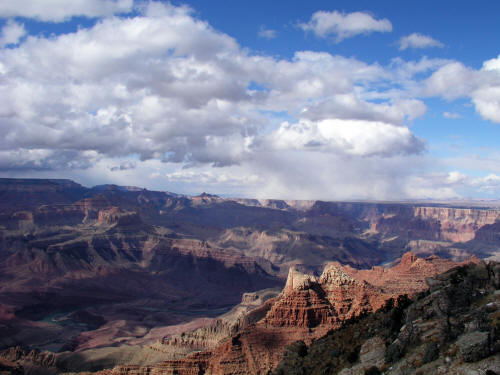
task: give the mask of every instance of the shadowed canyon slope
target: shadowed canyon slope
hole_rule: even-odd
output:
[[[21,345],[25,350],[38,349],[68,353],[67,358],[101,358],[78,369],[97,370],[127,363],[145,365],[167,359],[180,361],[178,366],[186,366],[181,358],[194,350],[202,350],[200,357],[217,348],[220,358],[193,362],[219,366],[225,355],[236,356],[228,361],[242,361],[247,349],[264,345],[272,355],[254,360],[263,366],[274,366],[289,337],[307,341],[359,313],[374,311],[389,297],[421,290],[425,285],[423,276],[440,272],[453,263],[433,256],[462,261],[474,255],[480,258],[494,258],[500,255],[500,210],[494,207],[438,204],[299,201],[229,199],[203,193],[196,197],[111,185],[87,188],[68,180],[0,179],[0,349]],[[376,267],[367,272],[361,269],[396,262],[407,251],[428,259],[424,261],[408,255],[393,268]],[[253,329],[254,334],[235,339],[235,333]],[[232,335],[234,340],[219,346],[220,341]],[[286,283],[285,289],[278,301],[276,295]],[[338,280],[342,280],[342,291],[336,290]],[[302,297],[286,300],[290,293]]]
[[[266,374],[278,365],[287,346],[299,340],[309,344],[334,329],[340,328],[348,321],[374,312],[387,305],[388,300],[404,301],[399,296],[408,293],[412,296],[426,289],[425,279],[443,272],[457,266],[456,262],[433,257],[421,259],[408,252],[397,266],[386,269],[375,268],[361,271],[335,263],[329,263],[319,277],[302,273],[293,268],[290,269],[285,287],[280,295],[269,301],[266,314],[262,319],[245,327],[213,349],[203,352],[195,353],[183,359],[166,361],[150,367],[126,366],[114,368],[113,374],[133,374],[144,373],[167,374],[196,374],[200,371],[205,374]],[[384,277],[378,277],[382,271]]]

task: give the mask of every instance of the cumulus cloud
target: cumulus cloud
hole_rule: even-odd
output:
[[[392,23],[387,19],[376,19],[368,13],[364,12],[342,13],[338,11],[318,11],[313,14],[310,20],[306,23],[300,23],[299,27],[305,31],[312,31],[316,36],[325,38],[329,37],[333,37],[336,42],[341,42],[342,40],[362,34],[369,34],[373,32],[388,32],[392,31]]]
[[[37,176],[70,176],[97,184],[107,181],[130,185],[132,177],[148,187],[191,193],[207,184],[222,192],[276,198],[369,198],[394,199],[419,194],[407,184],[425,168],[426,143],[412,132],[412,121],[424,115],[427,109],[422,98],[434,95],[452,98],[472,95],[487,102],[494,100],[477,90],[495,88],[496,61],[490,61],[480,72],[453,61],[423,58],[418,61],[394,60],[387,66],[323,52],[297,51],[289,60],[249,52],[228,35],[219,32],[194,16],[191,9],[161,2],[148,2],[132,16],[103,18],[90,27],[51,37],[29,35],[17,45],[0,50],[0,173],[12,175],[28,171]],[[342,26],[336,32],[328,31],[323,34],[344,38],[360,33],[362,26]],[[422,191],[437,186],[453,190],[443,179],[422,178]],[[344,24],[349,15],[341,14]]]
[[[425,114],[427,108],[422,101],[415,99],[395,99],[389,102],[375,103],[363,99],[353,93],[333,95],[327,99],[311,105],[304,109],[301,116],[312,120],[319,120],[334,117],[340,119],[348,119],[377,121],[394,124],[401,124],[415,119]]]
[[[476,79],[477,87],[471,94],[472,100],[481,116],[486,119],[500,124],[500,55],[496,58],[485,61],[482,68],[477,75],[480,76]]]
[[[279,60],[265,56],[249,55],[231,37],[213,30],[208,24],[192,17],[190,8],[150,2],[141,15],[130,18],[110,18],[102,20],[91,28],[50,38],[30,36],[20,47],[0,51],[0,69],[5,73],[0,89],[6,99],[0,105],[3,127],[0,148],[5,150],[32,149],[91,151],[110,157],[125,157],[134,153],[142,160],[155,159],[192,166],[205,163],[220,167],[238,164],[251,157],[262,141],[269,119],[261,111],[285,111],[295,116],[313,119],[356,119],[374,121],[371,143],[377,143],[384,135],[400,145],[407,144],[410,153],[419,149],[410,141],[411,133],[406,127],[388,132],[383,121],[398,125],[425,112],[425,106],[417,100],[400,100],[369,103],[363,97],[370,85],[390,78],[390,74],[376,64],[371,65],[352,59],[315,52],[298,52],[292,60]],[[267,90],[249,90],[251,81],[266,86]],[[352,144],[346,142],[345,147],[352,148]],[[400,143],[394,137],[401,137]]]
[[[2,0],[0,3],[0,18],[18,17],[31,18],[41,21],[50,22],[61,22],[66,21],[73,17],[78,16],[92,18],[130,12],[133,7],[133,0],[70,0],[72,1],[60,0]]]
[[[9,45],[13,45],[18,44],[21,38],[27,34],[24,24],[17,22],[13,20],[8,20],[5,24],[0,32],[0,48]]]
[[[409,48],[414,49],[419,49],[435,47],[441,48],[444,47],[444,44],[437,40],[429,36],[418,33],[413,33],[406,36],[401,37],[398,42],[399,50],[405,50]]]
[[[450,62],[440,68],[424,81],[424,94],[432,96],[442,96],[450,100],[466,96],[476,89],[480,78],[476,71],[467,67],[462,63],[454,61],[455,62]]]
[[[188,9],[161,5],[162,15],[105,19],[90,29],[81,29],[75,33],[62,35],[55,38],[29,37],[21,47],[0,52],[1,69],[5,74],[0,86],[0,90],[8,99],[0,104],[3,138],[0,142],[1,149],[64,149],[82,151],[91,150],[108,156],[124,156],[135,153],[143,159],[154,158],[177,161],[206,162],[223,165],[237,161],[239,149],[244,151],[245,138],[252,134],[252,126],[258,122],[249,109],[235,103],[246,98],[247,78],[232,57],[245,58],[232,38],[214,31],[205,23],[191,18]],[[219,148],[222,141],[227,143],[239,143],[234,147]],[[227,73],[235,79],[228,79]]]
[[[491,173],[486,176],[473,179],[472,178],[471,184],[475,187],[479,188],[480,190],[485,191],[492,193],[497,193],[500,189],[500,175],[498,175]]]
[[[420,93],[425,96],[441,96],[449,100],[453,100],[462,97],[466,97],[470,98],[475,106],[476,111],[485,119],[493,122],[500,123],[500,57],[484,61],[482,68],[478,70],[470,68],[459,62],[455,61],[448,62],[432,73],[432,75],[423,81]]]
[[[258,36],[265,39],[274,39],[276,36],[276,30],[271,29],[267,29],[265,26],[261,25],[260,30],[259,28]]]
[[[317,122],[313,122],[305,120],[294,124],[284,122],[279,129],[270,135],[267,140],[271,148],[279,150],[304,150],[324,152],[343,155],[368,156],[380,156],[387,157],[402,154],[417,154],[423,151],[425,147],[422,141],[413,135],[408,128],[381,122],[353,120],[328,119]]]

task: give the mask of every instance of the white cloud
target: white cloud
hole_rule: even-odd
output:
[[[477,87],[471,94],[472,100],[481,116],[486,119],[500,124],[500,54],[498,57],[484,62],[482,69],[478,73],[478,77],[476,81]]]
[[[444,44],[437,40],[429,36],[418,33],[414,33],[400,38],[398,42],[400,50],[405,50],[409,48],[415,49],[419,49],[435,47],[441,48],[444,47]]]
[[[0,33],[0,48],[9,45],[14,45],[18,44],[21,38],[26,35],[27,32],[23,24],[17,22],[13,20],[8,20],[2,29]]]
[[[480,189],[478,190],[486,191],[492,193],[498,193],[500,190],[500,175],[498,175],[491,173],[486,176],[473,179],[471,183],[471,184],[476,187]]]
[[[482,70],[487,71],[500,71],[500,55],[496,58],[495,58],[488,60],[483,63]]]
[[[485,61],[482,68],[478,70],[472,69],[459,62],[455,61],[448,62],[443,65],[429,77],[423,81],[418,91],[419,94],[425,96],[441,96],[448,100],[453,100],[462,97],[466,97],[470,98],[475,106],[476,111],[485,119],[493,122],[500,123],[500,57]],[[450,114],[444,116],[449,118]]]
[[[202,185],[219,185],[219,184],[240,186],[242,185],[253,186],[260,181],[259,177],[255,174],[247,175],[235,175],[227,171],[208,170],[206,171],[187,170],[179,170],[166,174],[166,178],[170,181]]]
[[[137,15],[125,18],[111,17],[100,20],[91,27],[52,37],[28,36],[17,46],[0,50],[0,174],[72,177],[87,184],[111,181],[127,185],[139,180],[147,187],[198,194],[206,184],[214,191],[252,196],[284,198],[369,198],[394,199],[428,194],[435,187],[441,197],[460,186],[445,175],[430,179],[422,171],[426,170],[425,142],[414,135],[411,126],[413,120],[424,115],[427,108],[422,98],[433,94],[451,99],[473,95],[480,100],[480,90],[496,87],[496,61],[489,62],[482,71],[476,71],[454,61],[423,58],[418,61],[393,60],[387,67],[325,52],[298,51],[288,60],[250,52],[229,36],[213,29],[209,24],[194,17],[191,9],[166,3],[146,2]],[[352,35],[343,30],[342,38]]]
[[[319,37],[332,37],[338,42],[351,37],[362,34],[368,34],[374,32],[388,32],[392,31],[392,25],[390,21],[386,19],[376,19],[371,15],[365,12],[342,13],[337,11],[327,12],[329,11],[316,11],[308,22],[299,24],[299,27],[306,31],[311,31]]]
[[[408,199],[455,199],[460,197],[460,194],[455,190],[455,186],[448,181],[449,175],[446,173],[428,173],[426,174],[412,175],[408,177],[406,188],[404,194]]]
[[[469,94],[477,88],[479,78],[478,73],[459,62],[450,62],[440,68],[432,74],[429,78],[424,81],[424,94],[432,96],[442,96],[450,100],[471,95]]]
[[[48,38],[30,36],[19,48],[0,51],[0,61],[5,74],[0,90],[7,99],[0,104],[0,114],[4,115],[0,150],[41,149],[54,150],[55,156],[70,149],[77,153],[90,150],[109,157],[125,157],[135,153],[142,160],[153,159],[193,165],[206,163],[221,167],[241,163],[252,156],[264,136],[262,131],[270,122],[261,111],[286,111],[293,116],[310,118],[379,121],[370,127],[374,138],[388,136],[392,141],[399,134],[403,145],[412,136],[407,127],[388,132],[383,122],[399,125],[423,114],[426,109],[422,102],[412,99],[382,101],[376,104],[367,102],[363,97],[369,90],[368,85],[391,78],[390,74],[377,64],[370,65],[356,60],[317,52],[298,52],[292,60],[278,60],[265,56],[249,55],[229,36],[215,31],[207,23],[194,19],[189,8],[150,2],[141,15],[131,18],[111,18],[102,20],[90,29],[80,29],[74,33]],[[254,91],[247,89],[252,81],[269,88],[264,91]],[[408,152],[418,152],[410,141]]]
[[[258,33],[258,36],[262,38],[269,39],[274,39],[276,36],[276,30],[271,29],[267,29],[265,26],[261,26]]]
[[[399,80],[407,80],[412,79],[415,75],[420,74],[420,75],[429,73],[434,71],[454,61],[451,60],[431,58],[424,56],[418,61],[406,61],[399,57],[392,59],[390,66]]]
[[[440,199],[457,198],[470,196],[470,192],[482,192],[491,195],[495,195],[500,193],[500,176],[493,173],[480,177],[474,177],[458,171],[453,171],[446,173],[436,173],[418,176],[412,176],[411,181],[412,187],[408,190],[412,192],[408,196],[415,198],[436,198]]]
[[[457,199],[470,197],[470,193],[477,194],[477,192],[482,192],[488,194],[496,194],[500,192],[500,176],[492,174],[482,177],[474,177],[458,171],[452,171],[450,172],[441,172],[429,173],[418,175],[409,176],[408,183],[406,189],[406,196],[415,199]]]
[[[41,21],[52,22],[59,22],[66,21],[75,16],[81,16],[91,18],[131,12],[133,7],[133,0],[73,0],[69,1],[65,0],[2,0],[0,3],[0,18],[20,17],[31,18]]]
[[[279,152],[269,152],[261,151],[247,168],[260,176],[262,183],[255,188],[251,190],[251,195],[260,198],[301,199],[385,199],[390,200],[401,199],[407,196],[408,181],[422,165],[422,157],[396,155],[388,157],[374,155],[369,157],[356,155],[338,154],[322,152],[305,152],[301,149],[288,150],[284,149]]]
[[[472,98],[477,110],[481,115],[484,119],[490,120],[497,123],[500,123],[500,85],[496,86],[485,86],[480,88],[474,92]]]
[[[494,173],[500,175],[500,153],[497,149],[493,152],[488,152],[479,154],[475,153],[466,154],[456,157],[446,159],[446,164],[449,166],[456,166],[454,167],[466,170],[473,170],[478,171],[484,174]]]
[[[328,100],[320,101],[305,108],[300,116],[306,118],[313,120],[319,120],[332,117],[343,119],[350,119],[376,121],[384,122],[394,124],[401,124],[407,121],[411,121],[425,114],[426,110],[426,106],[422,101],[415,99],[395,99],[389,102],[375,103],[365,100],[354,93],[331,95]]]
[[[456,171],[451,171],[453,172],[449,172],[445,179],[444,183],[452,185],[455,184],[461,184],[465,183],[468,177],[468,176],[460,172]]]
[[[248,79],[231,54],[241,59],[246,58],[232,39],[214,31],[205,23],[192,19],[187,8],[168,6],[162,6],[163,16],[122,19],[114,18],[103,20],[90,29],[84,29],[54,38],[30,37],[19,48],[0,51],[1,66],[5,73],[0,90],[8,99],[0,103],[0,114],[4,114],[0,149],[15,149],[20,148],[86,151],[91,150],[111,156],[124,156],[135,153],[144,159],[152,158],[193,162],[211,162],[218,165],[236,162],[240,152],[244,152],[245,137],[251,136],[251,129],[258,121],[248,108],[235,104],[247,97]],[[219,148],[222,140],[227,144],[236,142],[234,147]]]
[[[423,151],[425,147],[422,141],[413,135],[408,128],[380,122],[353,120],[327,119],[317,122],[313,122],[306,120],[293,124],[286,122],[281,125],[279,129],[266,138],[269,147],[279,150],[302,150],[314,152],[324,152],[343,155],[352,155],[365,157],[372,156],[388,157],[400,154],[406,155],[411,154],[417,154]]]

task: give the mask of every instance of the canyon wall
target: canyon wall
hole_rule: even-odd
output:
[[[192,354],[184,359],[169,361],[150,367],[137,367],[123,366],[114,368],[111,373],[125,375],[144,373],[157,374],[197,374],[200,370],[206,374],[265,374],[276,366],[281,359],[284,348],[299,339],[308,344],[335,328],[340,328],[346,321],[377,310],[386,305],[389,299],[396,301],[401,294],[414,294],[426,288],[425,278],[444,272],[458,265],[454,262],[433,257],[425,259],[418,258],[412,254],[406,254],[397,266],[387,269],[377,267],[370,270],[358,270],[335,263],[329,264],[319,277],[304,274],[291,268],[283,291],[273,303],[263,319],[244,328],[215,348],[207,351]]]

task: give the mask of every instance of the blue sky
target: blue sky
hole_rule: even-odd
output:
[[[387,64],[396,56],[412,59],[422,55],[445,58],[459,59],[469,66],[480,68],[483,61],[497,56],[498,40],[495,36],[499,32],[500,23],[498,19],[500,4],[490,1],[483,1],[478,4],[466,1],[429,1],[407,2],[403,4],[399,1],[295,1],[237,1],[231,2],[216,0],[210,1],[191,1],[185,2],[195,9],[195,14],[208,21],[215,28],[235,37],[242,45],[257,51],[261,50],[269,54],[278,54],[284,57],[291,57],[296,50],[326,51],[330,53],[356,57],[365,61]],[[342,43],[337,44],[305,34],[299,28],[293,27],[298,23],[308,21],[313,13],[319,10],[349,12],[367,12],[378,18],[387,18],[392,24],[394,32],[388,33],[372,34],[368,38],[361,36],[346,40]],[[397,53],[397,40],[401,37],[415,32],[430,35],[446,45],[444,49],[408,50]],[[276,31],[276,38],[265,42],[258,36],[257,32],[261,25]]]
[[[415,199],[498,198],[500,191],[500,23],[498,2],[432,1],[407,2],[393,1],[169,1],[97,0],[5,1],[0,4],[0,91],[4,100],[0,107],[0,177],[70,177],[85,185],[113,183],[193,194],[205,192],[263,198],[310,199]]]

